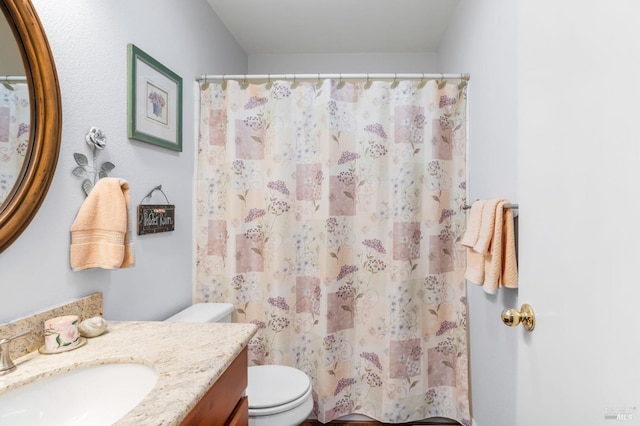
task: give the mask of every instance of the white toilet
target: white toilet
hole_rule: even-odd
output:
[[[313,403],[310,379],[305,373],[292,367],[277,365],[263,365],[261,366],[249,366],[248,371],[248,383],[247,392],[249,408],[249,426],[296,426],[305,421],[313,409]],[[231,303],[197,303],[165,320],[172,322],[231,322],[231,314],[234,308]]]

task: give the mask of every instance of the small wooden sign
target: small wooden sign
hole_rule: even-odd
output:
[[[168,205],[138,205],[138,235],[142,235],[146,234],[173,231],[175,224],[175,205]]]

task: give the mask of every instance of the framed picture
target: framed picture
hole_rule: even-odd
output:
[[[128,137],[157,145],[177,151],[182,151],[182,78],[134,45],[129,43],[128,48]]]

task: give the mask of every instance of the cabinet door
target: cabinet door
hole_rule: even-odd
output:
[[[234,412],[228,422],[227,426],[248,426],[248,399],[245,395],[238,404]]]

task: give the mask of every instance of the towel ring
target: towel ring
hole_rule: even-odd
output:
[[[519,205],[517,204],[505,204],[503,207],[503,208],[508,209],[519,209]],[[472,206],[466,204],[462,206],[463,211],[464,210],[468,210],[471,209]]]

